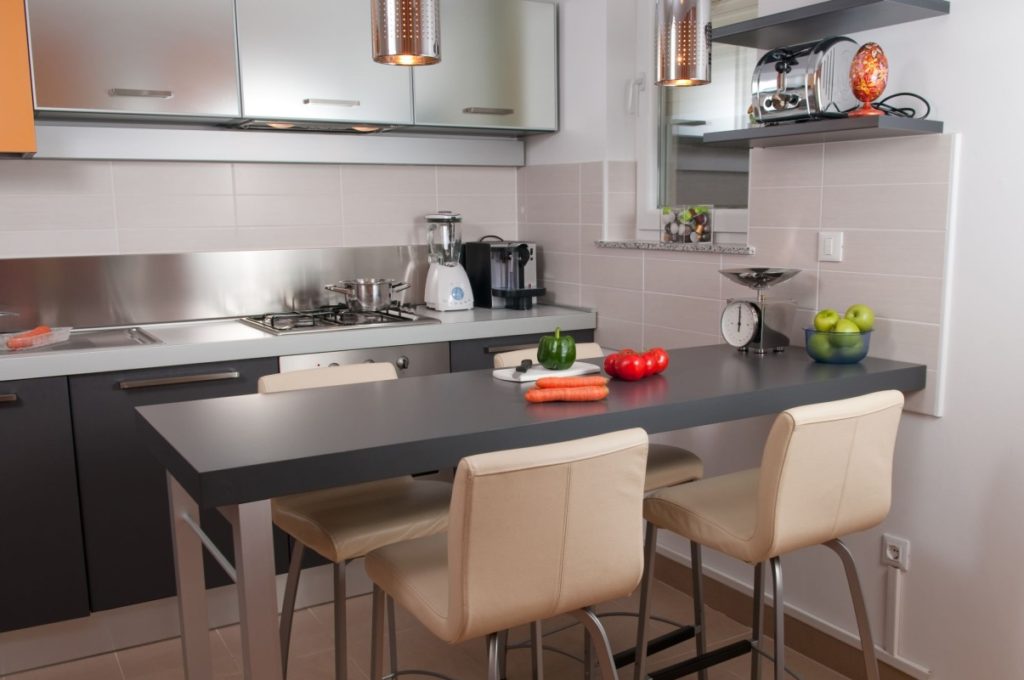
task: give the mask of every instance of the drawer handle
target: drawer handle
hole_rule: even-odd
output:
[[[327,99],[323,98],[307,98],[302,100],[305,105],[330,105],[348,107],[358,107],[362,104],[360,100]]]
[[[537,343],[533,343],[529,344],[521,344],[515,345],[495,346],[485,347],[485,354],[498,354],[513,351],[535,348],[537,347]]]
[[[0,403],[13,403],[18,401],[18,394],[0,394]]]
[[[505,116],[514,114],[515,110],[511,108],[478,107],[468,107],[461,110],[467,114],[473,114],[492,115]]]
[[[240,373],[236,371],[227,371],[225,372],[171,377],[121,381],[119,385],[120,389],[125,390],[186,384],[236,379],[240,378]]]
[[[155,98],[168,99],[173,97],[173,91],[165,90],[131,89],[129,88],[113,88],[107,91],[110,97],[134,97]]]

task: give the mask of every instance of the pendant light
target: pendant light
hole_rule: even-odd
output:
[[[710,0],[659,0],[657,12],[657,47],[656,84],[660,86],[693,86],[711,83],[711,13]]]
[[[434,64],[440,61],[440,39],[439,0],[371,0],[371,12],[373,61],[384,64],[416,66]]]

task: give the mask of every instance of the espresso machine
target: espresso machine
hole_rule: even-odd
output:
[[[447,211],[442,211],[436,214],[427,215],[428,231],[427,239],[429,264],[425,288],[425,304],[430,308],[441,311],[467,310],[474,308],[474,296],[465,270],[460,263],[461,241],[458,225],[461,221],[461,215]]]
[[[545,294],[545,289],[537,284],[537,248],[535,243],[515,241],[505,241],[493,236],[487,236],[477,242],[464,243],[462,251],[462,262],[469,278],[476,304],[482,307],[528,310],[532,308],[534,299]]]

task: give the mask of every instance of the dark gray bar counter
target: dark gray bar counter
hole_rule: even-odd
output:
[[[488,370],[268,395],[253,395],[141,407],[138,411],[153,453],[202,508],[239,504],[293,493],[450,467],[469,454],[553,442],[638,426],[655,433],[779,412],[792,406],[844,398],[885,389],[918,390],[925,386],[925,366],[872,358],[855,365],[814,364],[799,347],[780,355],[757,358],[721,345],[670,351],[671,364],[664,374],[633,383],[612,380],[610,397],[604,402],[529,404],[522,397],[525,386],[496,380]]]

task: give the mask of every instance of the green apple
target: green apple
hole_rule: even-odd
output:
[[[835,325],[841,318],[838,312],[832,309],[824,309],[816,314],[813,321],[814,329],[820,332],[826,332],[832,330]]]
[[[850,361],[859,360],[864,352],[864,343],[863,336],[858,335],[851,344],[837,349],[837,357],[843,360]]]
[[[861,332],[872,331],[875,317],[874,311],[866,305],[862,304],[855,304],[846,309],[845,318],[855,323]]]
[[[834,351],[832,347],[827,333],[814,333],[809,338],[807,344],[807,350],[811,357],[818,361],[826,362],[832,358]]]
[[[848,319],[840,319],[836,323],[829,336],[833,346],[838,347],[849,347],[855,345],[860,338],[860,330],[856,323]]]

